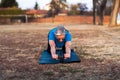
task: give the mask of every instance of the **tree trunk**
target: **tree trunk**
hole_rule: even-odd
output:
[[[93,0],[93,24],[96,24],[97,10],[97,8],[96,4],[97,0]]]
[[[114,0],[113,10],[112,11],[110,21],[109,26],[112,27],[117,25],[117,16],[120,4],[120,0]]]
[[[100,20],[99,23],[101,25],[103,25],[104,16],[104,12],[106,7],[107,0],[102,0],[102,4],[101,2],[100,6],[99,10],[100,8],[99,13]]]

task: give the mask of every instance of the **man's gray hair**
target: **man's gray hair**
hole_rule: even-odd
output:
[[[60,35],[65,34],[65,30],[64,26],[57,26],[57,28],[55,34],[56,35]]]

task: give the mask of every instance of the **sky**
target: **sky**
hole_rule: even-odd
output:
[[[35,5],[36,1],[39,5],[40,9],[44,9],[44,6],[52,1],[50,0],[15,0],[18,2],[19,8],[24,9],[33,9]],[[70,5],[71,4],[82,3],[86,3],[88,8],[91,9],[92,7],[92,0],[67,0],[67,4]]]

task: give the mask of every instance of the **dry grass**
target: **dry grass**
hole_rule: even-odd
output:
[[[120,28],[111,28],[100,26],[87,25],[71,24],[65,24],[72,34],[73,38],[73,42],[72,47],[76,52],[79,57],[81,58],[81,62],[80,63],[62,64],[58,64],[50,65],[52,64],[46,65],[39,65],[38,62],[40,55],[41,57],[41,53],[45,48],[46,50],[47,42],[47,34],[49,30],[53,27],[57,25],[58,24],[23,24],[21,25],[6,25],[0,26],[0,80],[120,80],[120,44],[119,46],[120,40],[119,36],[120,30]]]

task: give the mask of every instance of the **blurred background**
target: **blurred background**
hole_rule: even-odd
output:
[[[119,25],[120,23],[120,16],[119,18],[120,12],[120,0],[73,0],[75,1],[71,0],[24,0],[26,1],[20,0],[0,0],[0,24],[6,24],[23,23],[74,23],[87,24],[104,25],[108,24],[112,26],[113,25]]]

